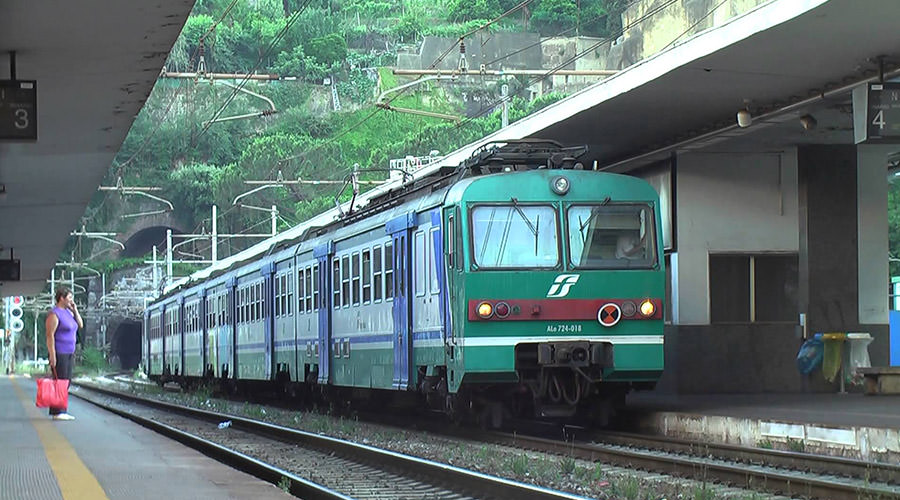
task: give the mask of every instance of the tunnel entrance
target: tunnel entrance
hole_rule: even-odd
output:
[[[124,320],[117,328],[112,339],[111,350],[112,355],[118,357],[120,366],[124,370],[136,369],[139,365],[142,353],[141,338],[142,330],[140,322],[128,320]]]
[[[151,251],[153,246],[164,249],[166,246],[166,231],[172,228],[174,233],[178,231],[173,228],[165,226],[153,226],[141,230],[134,234],[125,243],[125,247],[119,254],[125,258],[144,256]]]

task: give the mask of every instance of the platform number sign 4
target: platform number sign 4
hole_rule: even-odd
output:
[[[35,80],[0,80],[0,140],[37,140],[37,85]]]

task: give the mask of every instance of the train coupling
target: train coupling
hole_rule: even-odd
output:
[[[586,367],[597,366],[603,368],[610,368],[614,366],[613,345],[607,342],[575,341],[560,341],[558,342],[542,342],[537,344],[537,364],[543,367]]]

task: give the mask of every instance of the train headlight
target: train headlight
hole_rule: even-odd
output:
[[[637,307],[634,302],[630,301],[625,301],[621,304],[621,308],[622,314],[626,317],[630,317],[634,316],[637,311]]]
[[[653,303],[648,298],[641,303],[640,307],[640,311],[643,316],[648,317],[652,316],[655,312],[655,307]]]
[[[551,182],[551,188],[554,193],[558,195],[565,195],[569,190],[570,184],[567,178],[562,176],[556,176]]]
[[[486,319],[491,317],[493,313],[493,305],[487,302],[483,302],[478,305],[476,310],[479,317]]]

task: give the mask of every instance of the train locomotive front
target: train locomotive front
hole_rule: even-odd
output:
[[[652,389],[663,370],[663,301],[665,288],[657,192],[643,180],[629,176],[574,169],[539,169],[471,178],[451,188],[445,206],[447,274],[453,323],[449,340],[447,377],[453,405],[483,408],[495,421],[511,409],[518,414],[551,417],[583,416],[603,422],[631,389]]]

